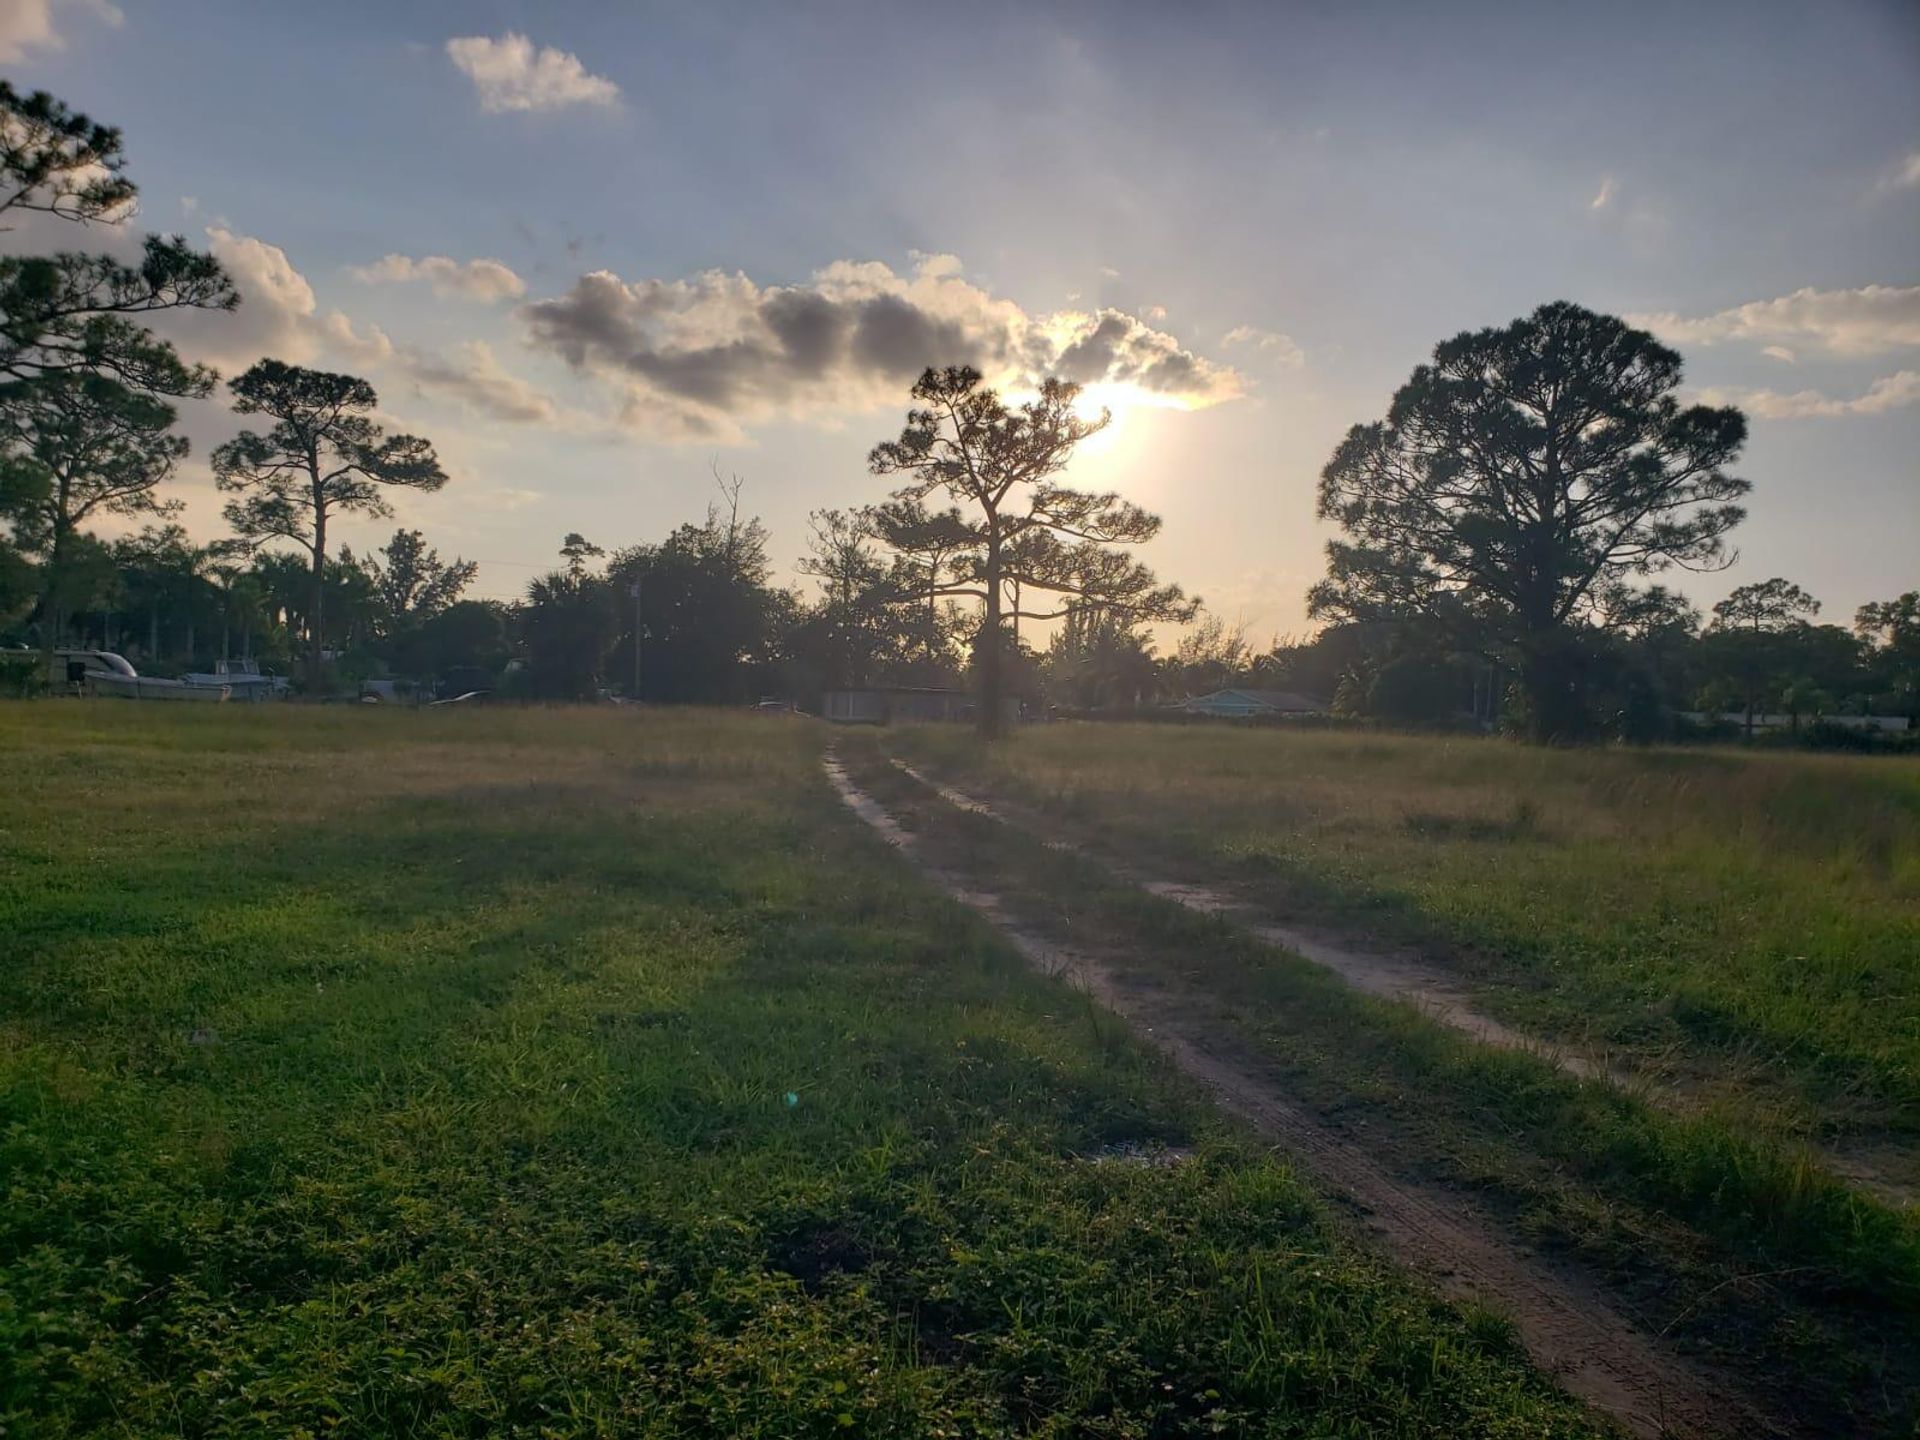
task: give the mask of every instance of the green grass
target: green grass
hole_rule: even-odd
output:
[[[1032,977],[995,938],[925,888],[839,809],[817,775],[814,727],[726,715],[133,707],[101,702],[0,706],[0,1424],[15,1435],[1422,1435],[1584,1435],[1600,1430],[1528,1368],[1501,1324],[1446,1307],[1352,1246],[1286,1165],[1212,1117],[1175,1078],[1072,992]],[[1198,1146],[1195,1160],[1170,1168],[1087,1162],[1103,1145],[1154,1140]]]
[[[1920,1317],[1920,1214],[1898,1212],[1837,1180],[1800,1147],[1756,1128],[1730,1099],[1675,1112],[1603,1083],[1579,1081],[1531,1055],[1487,1048],[1441,1026],[1411,1006],[1372,998],[1316,966],[1121,882],[1092,858],[1050,851],[1035,837],[950,807],[885,765],[875,745],[850,744],[860,778],[951,864],[1033,923],[1117,957],[1136,982],[1167,987],[1163,998],[1264,1058],[1292,1094],[1358,1135],[1409,1178],[1450,1182],[1502,1217],[1519,1244],[1544,1243],[1602,1274],[1649,1326],[1706,1351],[1812,1433],[1906,1434],[1920,1410],[1920,1357],[1911,1339]],[[935,733],[889,734],[885,746],[978,763],[978,754]],[[1002,783],[1028,759],[1018,750],[993,754],[991,776]]]
[[[1489,1009],[1538,1032],[1653,1061],[1710,1101],[1738,1101],[1763,1128],[1829,1140],[1886,1140],[1907,1169],[1920,1136],[1920,760],[1712,751],[1526,749],[1501,742],[1311,731],[1078,724],[1038,729],[988,753],[951,732],[913,731],[901,744],[1094,825],[1117,843],[1238,881],[1286,912],[1429,948],[1480,984]]]

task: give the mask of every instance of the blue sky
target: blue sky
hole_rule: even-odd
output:
[[[124,127],[144,227],[183,231],[221,252],[248,294],[239,317],[179,327],[182,344],[233,371],[264,352],[367,374],[392,418],[438,442],[455,480],[402,508],[442,548],[482,560],[481,592],[514,595],[572,529],[610,547],[655,537],[705,509],[713,464],[740,474],[786,568],[802,551],[807,510],[880,498],[863,455],[900,425],[906,368],[928,347],[963,346],[995,359],[1006,378],[1074,365],[1119,407],[1119,423],[1074,467],[1077,480],[1117,486],[1166,517],[1147,558],[1260,639],[1305,629],[1301,594],[1321,569],[1314,480],[1346,427],[1381,415],[1393,390],[1439,339],[1562,298],[1643,318],[1681,348],[1694,390],[1747,405],[1755,423],[1742,471],[1756,483],[1736,569],[1681,583],[1704,604],[1735,584],[1783,573],[1826,601],[1825,619],[1920,584],[1920,12],[1911,3],[1576,5],[977,5],[945,11],[879,5],[331,4],[0,0],[0,69]],[[183,479],[193,529],[218,534],[218,500],[197,463]],[[201,456],[233,423],[211,408],[187,420]]]

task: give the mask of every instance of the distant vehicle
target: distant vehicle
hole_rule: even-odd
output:
[[[98,650],[57,649],[53,652],[47,681],[56,688],[65,688],[82,694],[144,700],[223,702],[231,697],[231,688],[223,677],[191,677],[180,680],[141,676],[125,658],[114,652]],[[198,680],[213,680],[218,683],[194,683]]]
[[[790,714],[797,715],[803,713],[792,702],[776,698],[763,698],[749,708],[755,713],[766,714]]]

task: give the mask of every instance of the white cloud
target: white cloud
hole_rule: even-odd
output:
[[[124,22],[124,13],[108,0],[0,0],[0,63],[16,64],[27,60],[33,51],[58,52],[65,48],[66,38],[57,22],[58,13],[84,10],[109,27],[116,28]]]
[[[1878,189],[1885,190],[1906,189],[1920,187],[1920,149],[1911,153],[1880,181]]]
[[[1808,287],[1776,299],[1757,301],[1694,319],[1669,312],[1628,316],[1630,320],[1672,343],[1709,345],[1723,341],[1774,342],[1802,341],[1841,355],[1866,355],[1920,344],[1920,286],[1869,285],[1853,289],[1823,291]]]
[[[1786,393],[1765,389],[1711,389],[1700,392],[1700,402],[1714,405],[1736,404],[1758,418],[1782,420],[1832,418],[1879,414],[1920,404],[1920,371],[1907,370],[1876,380],[1862,395],[1837,400],[1812,389]]]
[[[1796,359],[1795,352],[1787,347],[1779,345],[1768,345],[1762,349],[1761,354],[1786,363],[1794,363]]]
[[[487,342],[474,340],[457,347],[450,357],[408,347],[398,351],[401,373],[419,392],[440,394],[457,400],[477,414],[509,423],[551,423],[560,417],[555,401],[527,382],[505,370]]]
[[[453,64],[473,81],[485,112],[525,112],[557,109],[572,105],[612,106],[618,102],[620,90],[611,80],[589,73],[576,56],[553,47],[536,48],[527,36],[510,31],[496,39],[481,35],[448,39],[445,49]]]
[[[1590,203],[1589,208],[1596,211],[1606,208],[1610,202],[1616,190],[1616,182],[1612,176],[1607,176],[1602,179],[1600,187]]]
[[[267,355],[296,364],[324,363],[344,366],[410,387],[416,395],[449,398],[478,416],[507,423],[553,422],[561,417],[555,401],[507,371],[487,344],[473,340],[446,354],[394,341],[373,323],[358,325],[339,309],[322,314],[311,286],[279,246],[214,225],[206,231],[210,250],[225,266],[243,297],[241,307],[231,314],[172,312],[162,318],[163,328],[189,357],[217,365],[229,377]]]
[[[1265,354],[1270,354],[1279,364],[1296,368],[1305,364],[1305,355],[1301,348],[1289,335],[1242,324],[1229,331],[1221,340],[1225,346],[1248,345]]]
[[[525,292],[525,283],[510,267],[497,260],[484,258],[461,262],[445,256],[411,257],[393,252],[372,265],[352,269],[350,273],[360,282],[371,284],[425,281],[440,297],[455,295],[488,302],[521,297]]]
[[[973,364],[995,385],[1020,389],[1050,374],[1085,384],[1125,385],[1142,402],[1195,409],[1238,397],[1244,388],[1237,372],[1197,356],[1132,314],[1110,309],[1033,314],[968,282],[951,256],[932,255],[905,276],[878,262],[834,262],[800,286],[760,286],[744,275],[710,271],[685,280],[628,282],[605,270],[582,276],[565,294],[521,307],[533,343],[614,384],[623,398],[623,423],[668,439],[739,438],[743,423],[784,414],[829,420],[847,411],[905,402],[911,382],[929,365]]]

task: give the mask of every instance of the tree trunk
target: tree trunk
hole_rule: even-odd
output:
[[[61,589],[63,581],[63,554],[67,527],[55,523],[46,569],[46,579],[42,609],[42,628],[43,676],[51,676],[55,652],[62,639],[64,608],[61,602]]]
[[[322,687],[324,631],[324,576],[326,513],[316,496],[314,536],[310,583],[308,693],[317,697]]]
[[[1577,739],[1581,729],[1580,705],[1573,687],[1574,677],[1564,645],[1556,636],[1535,641],[1524,656],[1520,668],[1521,687],[1526,699],[1526,737],[1534,743],[1549,744]]]
[[[998,536],[990,519],[985,581],[984,620],[976,648],[977,694],[976,727],[981,738],[988,740],[1000,738],[1002,731],[1002,694],[1001,595],[1000,584],[1001,562]]]

